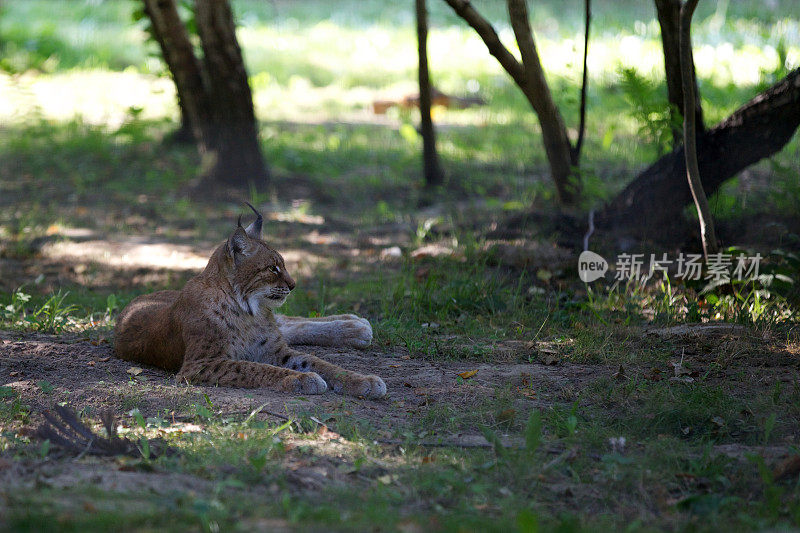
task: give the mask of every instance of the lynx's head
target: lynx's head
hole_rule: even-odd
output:
[[[247,205],[256,213],[257,219],[246,228],[242,227],[240,218],[236,229],[229,238],[226,245],[227,256],[232,265],[231,280],[237,299],[248,313],[255,314],[262,303],[273,309],[280,307],[285,301],[289,293],[295,286],[295,282],[286,270],[283,257],[261,239],[261,234],[263,219],[262,215],[248,203]]]

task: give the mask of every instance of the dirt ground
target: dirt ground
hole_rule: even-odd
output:
[[[446,404],[464,409],[492,398],[502,388],[523,388],[540,391],[534,399],[519,393],[516,401],[523,412],[533,406],[551,405],[565,390],[578,388],[584,383],[611,372],[595,365],[489,364],[470,362],[436,362],[414,359],[403,353],[387,353],[375,347],[360,351],[309,346],[300,348],[349,369],[381,376],[387,384],[388,395],[379,401],[342,396],[329,391],[321,395],[300,397],[267,389],[245,389],[177,384],[173,374],[151,367],[139,368],[115,358],[110,344],[105,340],[98,342],[72,337],[0,332],[0,382],[16,390],[35,413],[64,400],[76,408],[111,409],[119,413],[137,406],[145,416],[158,416],[165,412],[184,415],[194,403],[206,405],[205,394],[220,412],[248,412],[262,405],[266,411],[289,415],[344,405],[353,416],[370,422],[374,427],[388,431],[405,428],[414,423],[423,411],[437,404]],[[458,374],[476,370],[477,374],[465,380]],[[39,382],[48,382],[53,390],[44,391]],[[456,437],[452,435],[439,435],[444,438]]]

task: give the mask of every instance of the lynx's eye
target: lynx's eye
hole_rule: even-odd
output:
[[[272,265],[268,267],[268,270],[272,273],[276,275],[280,274],[281,271],[279,266],[274,265]]]

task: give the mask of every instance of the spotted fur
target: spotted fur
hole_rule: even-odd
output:
[[[235,387],[268,388],[302,394],[318,394],[330,389],[338,393],[378,398],[386,394],[386,386],[378,376],[359,374],[339,367],[315,356],[295,350],[289,344],[309,344],[363,348],[371,342],[372,332],[369,322],[354,315],[340,315],[315,319],[288,317],[273,314],[296,285],[288,273],[281,255],[260,239],[260,220],[245,229],[240,226],[214,251],[204,271],[193,278],[179,291],[161,291],[134,299],[119,315],[115,332],[115,353],[121,359],[177,371],[178,380]]]

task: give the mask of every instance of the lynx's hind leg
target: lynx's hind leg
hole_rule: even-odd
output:
[[[338,315],[316,318],[288,317],[276,314],[276,321],[282,336],[290,344],[301,344],[340,347],[348,347],[362,349],[366,348],[371,344],[373,336],[371,325],[366,319],[351,315]]]

